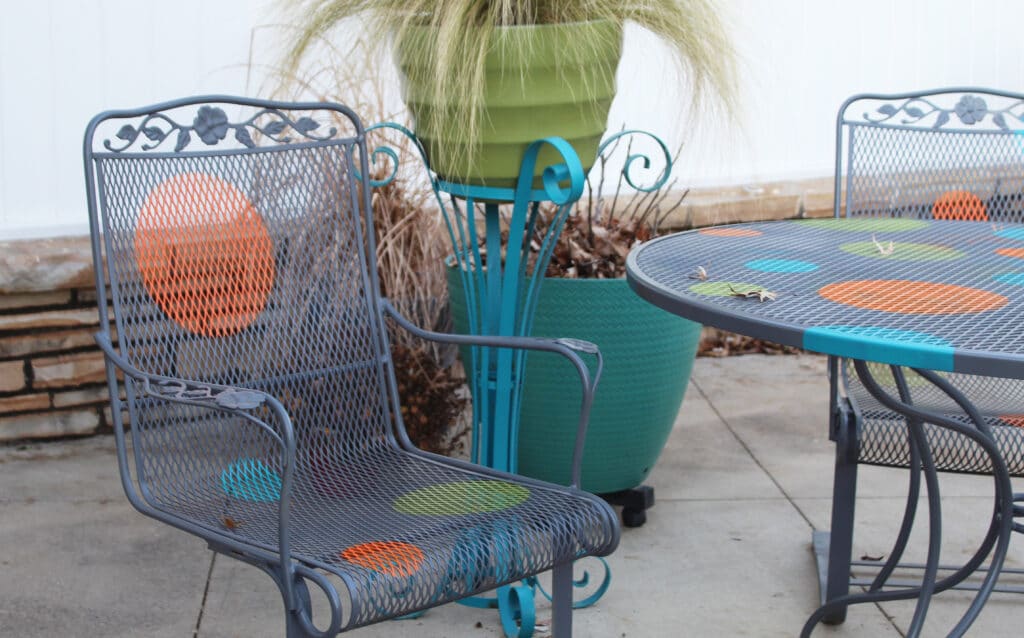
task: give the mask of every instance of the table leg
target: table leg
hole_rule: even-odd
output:
[[[1019,526],[1014,524],[1014,497],[1007,468],[986,424],[975,406],[947,381],[933,372],[914,368],[919,375],[952,399],[972,421],[973,427],[940,414],[920,409],[912,404],[909,390],[901,370],[895,366],[891,367],[900,397],[893,397],[876,382],[864,361],[856,361],[854,365],[866,389],[886,407],[906,416],[911,445],[912,463],[916,452],[925,475],[929,501],[929,549],[924,578],[921,587],[897,591],[882,591],[881,587],[903,552],[916,507],[909,502],[893,552],[883,571],[866,593],[840,597],[822,606],[809,618],[800,636],[809,636],[814,627],[825,617],[848,605],[869,602],[880,602],[918,597],[918,603],[908,636],[919,637],[932,595],[956,585],[977,569],[988,555],[992,554],[990,567],[971,605],[949,635],[962,636],[977,617],[994,588],[1006,556],[1010,533]],[[994,511],[989,530],[975,555],[959,570],[940,581],[936,581],[941,535],[941,513],[936,469],[923,427],[925,421],[952,430],[975,441],[991,459],[995,486]]]

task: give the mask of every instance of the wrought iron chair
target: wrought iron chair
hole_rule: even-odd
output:
[[[835,216],[840,217],[970,220],[991,222],[995,233],[1007,238],[1009,246],[1024,238],[1024,230],[1004,224],[1024,221],[1024,96],[971,87],[894,95],[857,95],[842,104],[837,121]],[[920,490],[920,460],[910,445],[905,419],[886,408],[868,393],[850,361],[832,358],[829,363],[831,386],[830,438],[836,442],[836,449],[831,532],[816,531],[814,539],[823,603],[845,596],[852,584],[878,591],[883,585],[912,586],[915,582],[890,578],[896,567],[922,568],[896,564],[902,559]],[[886,561],[853,561],[851,557],[858,464],[916,468],[910,475],[909,495],[902,529]],[[1024,381],[942,373],[981,410],[1013,476],[1024,475]],[[925,422],[925,429],[938,471],[982,474],[991,472],[990,461],[976,443],[952,431]],[[950,397],[911,374],[907,379],[914,403],[970,423]],[[874,378],[897,387],[886,366],[868,364]],[[978,589],[976,584],[949,576],[938,588]],[[851,578],[851,567],[877,571],[873,578]],[[840,623],[845,620],[846,606],[825,617],[825,622]],[[1024,593],[1024,587],[1009,585],[995,589]],[[925,262],[924,277],[928,268],[942,267],[941,261]],[[884,251],[892,234],[876,239]],[[941,566],[940,570],[958,570],[961,566]]]
[[[588,555],[607,555],[619,539],[617,517],[603,501],[576,488],[587,414],[595,383],[578,351],[600,355],[587,343],[570,340],[454,336],[418,329],[379,296],[375,267],[367,151],[362,124],[348,108],[331,104],[291,104],[215,96],[97,115],[87,127],[84,152],[101,326],[112,312],[117,334],[105,329],[96,338],[105,353],[120,471],[127,498],[141,512],[205,539],[212,550],[257,566],[275,581],[283,597],[288,638],[325,636],[473,595],[553,568],[554,630],[560,638],[571,635],[572,560]],[[401,420],[384,323],[385,315],[420,337],[452,343],[551,351],[571,359],[585,388],[572,486],[557,486],[418,451],[407,439]],[[330,617],[313,622],[308,583],[324,591]],[[104,269],[109,277],[109,298],[104,292]]]

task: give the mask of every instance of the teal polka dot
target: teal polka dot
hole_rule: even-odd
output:
[[[994,280],[1003,283],[1020,286],[1024,286],[1024,273],[1005,273],[993,277]]]
[[[279,500],[282,482],[277,473],[260,460],[250,458],[246,458],[231,464],[221,473],[220,480],[222,488],[226,494],[234,498],[255,502],[273,502]]]
[[[810,272],[817,270],[818,266],[813,263],[804,261],[783,259],[761,259],[749,261],[745,265],[746,268],[763,272],[784,273],[801,273]]]
[[[1024,228],[1010,228],[1008,229],[1001,230],[995,233],[999,237],[1016,240],[1024,241]]]

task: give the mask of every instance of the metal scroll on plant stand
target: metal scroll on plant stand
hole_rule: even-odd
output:
[[[497,188],[444,181],[431,172],[423,145],[413,133],[399,124],[388,122],[367,127],[367,131],[390,129],[409,137],[428,171],[432,187],[445,220],[453,251],[452,260],[462,281],[470,333],[479,335],[530,336],[541,284],[556,241],[572,208],[582,195],[586,179],[581,161],[570,144],[561,138],[551,137],[533,142],[524,155],[516,188]],[[517,473],[518,434],[525,351],[473,346],[469,365],[473,415],[471,459],[475,462],[506,472]],[[496,597],[474,597],[459,602],[482,608],[498,608],[505,634],[512,638],[532,637],[535,625],[534,591],[538,590],[550,601],[552,596],[533,576],[519,584],[499,587]],[[641,136],[654,140],[664,156],[664,167],[652,185],[642,185],[631,175],[638,161],[644,169],[651,169],[651,157],[642,153],[628,153],[622,172],[625,181],[637,191],[652,192],[664,186],[671,172],[672,158],[667,146],[657,136],[641,130],[624,130],[604,140],[598,150],[598,157],[626,136]],[[563,162],[543,168],[541,190],[532,186],[539,152],[546,145],[555,148]],[[387,177],[370,182],[375,187],[386,186],[398,173],[399,153],[385,146],[373,149],[374,164],[383,154],[393,166]],[[604,575],[595,592],[573,604],[574,609],[590,606],[602,597],[610,584],[611,572],[604,559],[599,557]],[[557,207],[541,238],[535,242],[541,204],[551,202]],[[503,254],[500,204],[512,204]],[[474,213],[482,203],[484,212],[484,235],[480,237]],[[586,570],[573,584],[578,588],[588,587],[592,580]]]

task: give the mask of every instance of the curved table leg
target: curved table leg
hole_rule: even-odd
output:
[[[978,411],[965,396],[945,380],[931,371],[913,368],[917,373],[952,399],[973,422],[973,427],[939,414],[921,410],[910,403],[909,394],[901,370],[892,367],[901,397],[897,399],[888,394],[874,379],[863,361],[855,361],[855,367],[867,391],[886,407],[907,417],[912,446],[917,445],[928,488],[930,533],[928,559],[922,587],[900,591],[880,591],[874,589],[865,594],[855,594],[836,599],[819,608],[808,620],[800,636],[809,636],[814,627],[829,613],[840,607],[867,602],[880,602],[918,597],[918,603],[908,636],[919,636],[932,594],[954,586],[970,574],[992,553],[990,568],[970,606],[948,636],[962,636],[977,617],[994,588],[1006,556],[1010,533],[1019,526],[1014,521],[1015,508],[1008,470],[986,424]],[[952,575],[936,583],[939,547],[941,536],[941,518],[936,471],[923,428],[925,421],[954,431],[975,441],[991,459],[995,486],[995,499],[992,523],[984,540],[972,559]],[[901,545],[898,537],[896,549]]]

